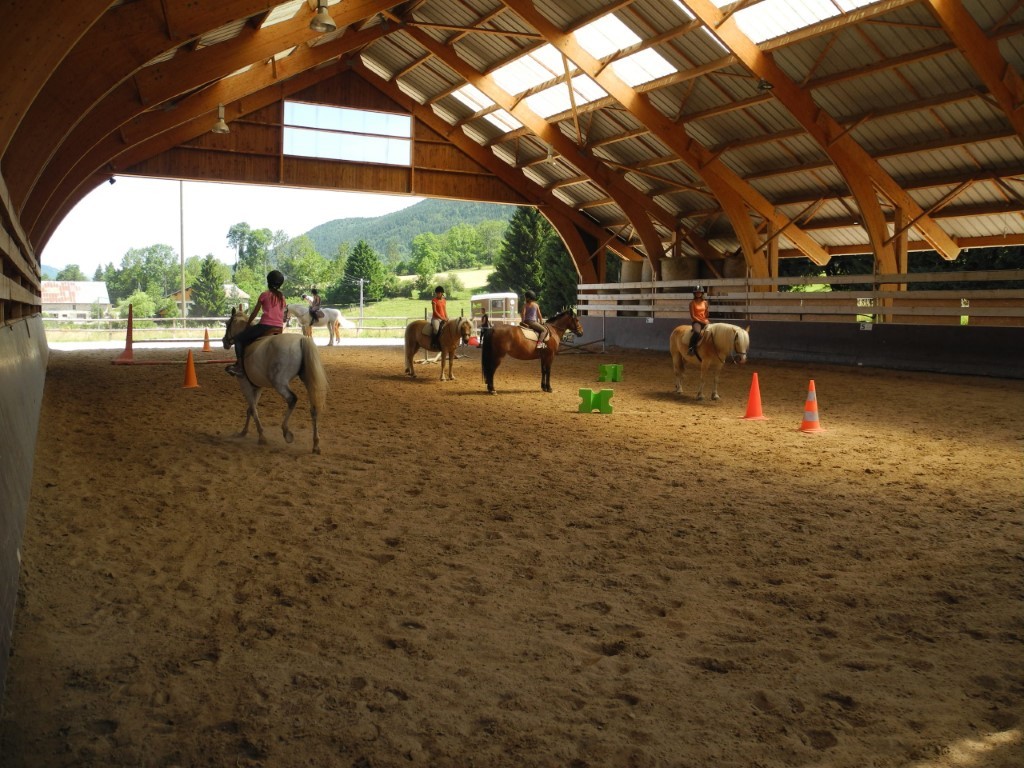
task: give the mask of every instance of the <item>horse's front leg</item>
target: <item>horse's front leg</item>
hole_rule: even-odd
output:
[[[242,383],[243,392],[248,403],[246,413],[246,417],[244,425],[238,437],[245,437],[248,431],[250,419],[255,423],[258,434],[258,440],[259,444],[267,444],[262,423],[258,414],[257,405],[261,395],[262,390],[253,386],[246,381]]]
[[[708,365],[708,360],[706,359],[701,363],[700,372],[700,378],[699,385],[696,397],[696,401],[702,401],[704,398],[704,388]]]
[[[682,355],[673,349],[672,356],[675,385],[675,394],[679,395],[683,395],[683,385],[684,366],[682,358]]]
[[[448,378],[451,379],[450,372],[450,359],[448,359],[448,354],[442,349],[440,362],[439,381],[445,381],[445,366],[447,360],[449,367],[449,374]]]
[[[714,367],[712,395],[711,399],[715,401],[719,400],[718,387],[719,378],[722,367],[720,364]]]

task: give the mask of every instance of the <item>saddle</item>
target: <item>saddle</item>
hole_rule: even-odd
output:
[[[540,335],[531,327],[522,323],[520,323],[518,327],[523,334],[526,340],[536,343],[539,341]],[[543,346],[539,347],[543,349]]]
[[[422,339],[426,339],[429,343],[426,345],[420,344],[432,351],[441,351],[439,340],[441,333],[448,322],[447,320],[441,320],[439,324],[437,333],[435,335],[429,320],[421,333]]]

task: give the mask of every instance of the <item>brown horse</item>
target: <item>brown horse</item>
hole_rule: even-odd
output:
[[[582,337],[583,331],[582,325],[573,310],[567,309],[553,316],[545,324],[550,331],[544,348],[538,350],[535,335],[531,330],[529,338],[522,326],[498,325],[486,331],[483,337],[481,362],[483,374],[490,394],[495,394],[494,374],[502,359],[507,355],[520,360],[541,359],[541,389],[546,392],[551,392],[550,373],[552,362],[559,349],[561,338],[566,331],[571,331],[578,337]]]
[[[445,322],[439,334],[438,341],[441,353],[440,380],[445,380],[445,360],[448,364],[447,380],[454,380],[452,369],[456,351],[460,343],[467,344],[474,331],[472,323],[467,319],[462,317]],[[405,333],[406,374],[414,378],[416,377],[413,358],[418,349],[422,348],[436,351],[431,342],[431,322],[427,320],[417,320],[408,324]]]

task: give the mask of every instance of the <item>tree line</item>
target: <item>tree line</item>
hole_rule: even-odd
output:
[[[333,255],[319,254],[307,234],[291,239],[284,232],[253,228],[244,222],[233,225],[225,236],[236,256],[234,265],[225,264],[212,255],[187,257],[184,264],[184,284],[191,289],[192,316],[223,316],[234,301],[225,286],[234,285],[254,299],[266,288],[266,273],[275,268],[286,274],[285,294],[293,302],[316,286],[325,304],[344,307],[399,297],[430,298],[436,283],[443,280],[448,295],[454,299],[466,290],[452,270],[494,266],[486,287],[489,291],[536,292],[544,311],[551,314],[575,303],[578,272],[551,224],[533,207],[518,207],[507,222],[486,221],[473,225],[459,223],[440,235],[428,231],[412,237],[407,258],[396,262],[380,255],[363,238],[354,244],[341,243]],[[136,317],[180,316],[180,305],[171,297],[182,286],[182,266],[176,251],[167,244],[129,249],[116,268],[112,262],[97,269],[92,279],[105,282],[110,300],[120,317],[126,316],[129,303]],[[69,265],[55,277],[59,280],[87,280],[78,265]],[[414,276],[412,280],[399,280],[400,275]],[[618,259],[610,258],[609,263],[614,269]]]

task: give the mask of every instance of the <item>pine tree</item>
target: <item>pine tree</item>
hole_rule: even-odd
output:
[[[560,239],[554,234],[548,239],[541,255],[541,260],[544,270],[544,282],[538,295],[539,303],[547,316],[553,315],[565,308],[574,307],[577,302],[577,288],[580,278],[576,265]]]
[[[495,261],[495,270],[488,280],[488,289],[494,291],[511,291],[521,296],[526,290],[538,291],[542,288],[545,276],[542,255],[548,241],[554,237],[553,229],[536,208],[520,206],[510,219],[500,253]]]
[[[345,265],[344,276],[329,298],[332,303],[355,304],[360,301],[360,283],[362,280],[362,298],[367,301],[378,301],[385,297],[388,288],[387,271],[377,254],[364,240],[360,240],[354,248]]]
[[[228,300],[225,294],[224,284],[229,281],[228,268],[209,254],[202,263],[199,275],[192,286],[191,297],[192,307],[191,312],[192,316],[207,317],[216,317],[227,313]]]

